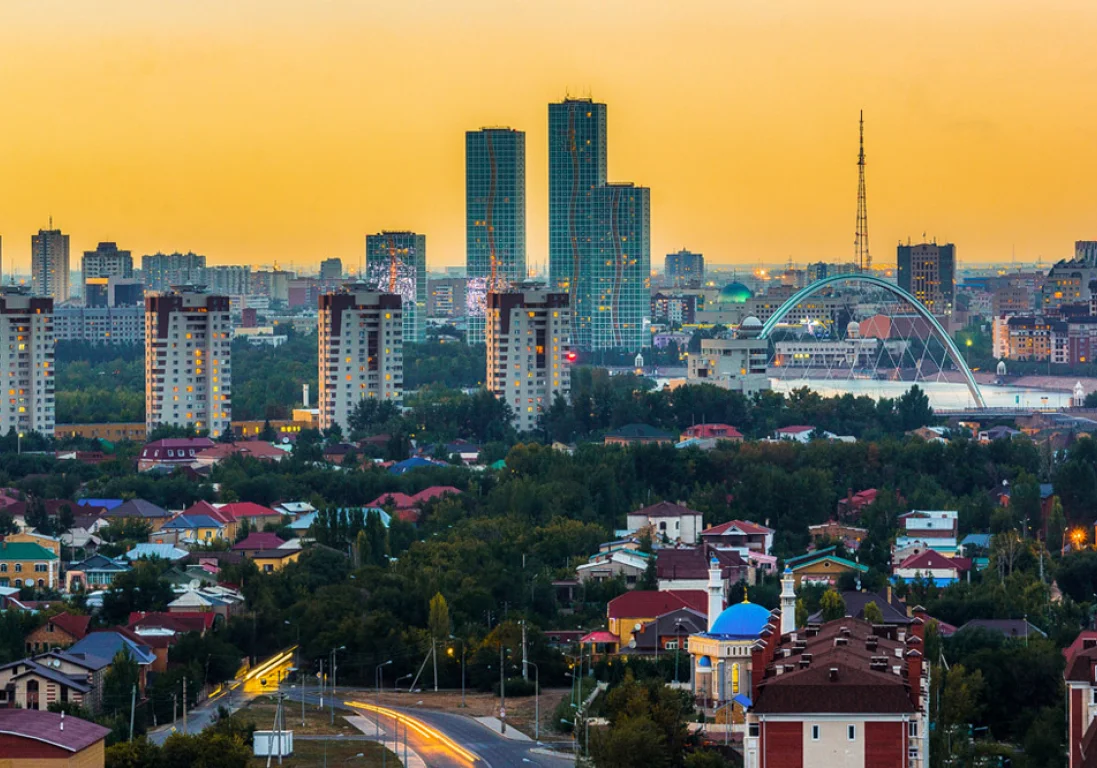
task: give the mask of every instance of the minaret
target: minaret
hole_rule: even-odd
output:
[[[781,614],[781,624],[780,631],[782,635],[793,633],[796,629],[796,596],[794,588],[794,578],[790,568],[786,565],[782,578],[782,591],[780,596]]]
[[[710,561],[709,578],[707,589],[708,595],[708,631],[712,631],[714,623],[725,607],[724,598],[724,586],[721,574],[721,566],[716,558],[712,557]]]

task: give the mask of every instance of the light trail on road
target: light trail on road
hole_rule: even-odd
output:
[[[478,756],[457,744],[454,740],[435,728],[418,719],[395,710],[366,703],[354,701],[344,701],[344,706],[372,713],[381,717],[390,718],[395,722],[399,723],[412,730],[425,740],[429,742],[437,742],[428,745],[453,754],[465,760],[471,765],[483,761]]]

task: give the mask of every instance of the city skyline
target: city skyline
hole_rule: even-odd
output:
[[[332,2],[302,21],[289,1],[221,7],[212,3],[156,6],[121,1],[109,9],[17,1],[4,6],[0,35],[7,138],[0,155],[0,231],[6,238],[5,268],[28,271],[29,237],[52,216],[79,253],[111,240],[136,254],[178,251],[208,254],[209,263],[314,265],[337,256],[352,270],[360,263],[363,233],[406,228],[431,237],[431,269],[464,264],[464,132],[504,124],[527,133],[527,259],[538,268],[548,264],[547,104],[573,94],[607,103],[614,148],[608,177],[631,179],[652,189],[652,253],[666,254],[684,247],[706,254],[712,264],[840,261],[852,255],[855,223],[857,113],[864,108],[872,241],[875,260],[890,262],[895,242],[926,235],[959,244],[964,263],[1068,258],[1075,240],[1092,238],[1086,181],[1097,169],[1085,119],[1097,104],[1091,83],[1097,68],[1083,45],[1097,30],[1097,8],[1073,1],[1038,7],[1016,2],[864,11],[862,3],[765,5],[692,2],[671,8],[655,3],[513,7],[497,2],[407,8]],[[507,28],[494,57],[469,54],[457,30]],[[48,28],[52,54],[37,56]],[[639,58],[626,53],[646,47],[661,54]],[[368,32],[371,46],[352,44]],[[584,25],[567,22],[583,10]],[[499,77],[498,56],[509,61]]]

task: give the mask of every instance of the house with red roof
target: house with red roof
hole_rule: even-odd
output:
[[[49,712],[43,709],[0,709],[0,754],[5,756],[4,765],[13,768],[29,768],[33,766],[85,766],[92,768],[105,765],[105,739],[111,730],[96,723],[62,713]]]
[[[850,487],[846,497],[837,501],[837,515],[840,520],[859,520],[862,510],[876,501],[878,492],[875,488],[867,489],[854,493]]]
[[[893,568],[893,576],[909,581],[921,579],[930,581],[938,586],[947,586],[960,580],[961,574],[970,570],[971,564],[969,559],[956,557],[952,558],[947,557],[929,548],[917,555],[912,555]]]
[[[766,555],[770,553],[773,544],[774,530],[754,522],[742,520],[732,520],[700,531],[700,540],[706,544],[721,549],[732,549],[737,551],[744,557],[751,551]]]
[[[804,443],[810,442],[812,434],[816,431],[816,427],[809,425],[791,425],[779,428],[775,432],[775,438],[779,440],[789,440]]]
[[[726,424],[711,424],[705,423],[691,426],[681,432],[680,441],[685,441],[691,439],[707,439],[724,440],[734,442],[743,442],[743,434],[733,426]]]
[[[214,446],[215,442],[206,436],[198,438],[171,438],[150,442],[144,446],[138,460],[138,470],[143,472],[162,467],[171,468],[188,466],[194,463],[199,452]]]
[[[233,443],[220,443],[200,451],[195,457],[195,464],[202,466],[213,466],[232,456],[238,455],[268,462],[279,462],[289,454],[266,441],[249,441]]]
[[[628,646],[635,632],[646,624],[669,612],[683,608],[687,608],[708,616],[708,597],[706,592],[701,590],[673,590],[669,591],[633,590],[610,600],[607,606],[608,633],[615,638],[617,648]],[[593,642],[610,642],[605,640],[594,640]]]
[[[1067,708],[1067,739],[1069,768],[1084,768],[1093,764],[1097,751],[1097,708],[1091,703],[1097,700],[1097,630],[1083,630],[1063,652],[1065,659],[1064,677],[1066,686]]]
[[[274,533],[256,531],[251,533],[241,541],[233,545],[232,550],[243,553],[245,557],[254,558],[256,553],[279,549],[285,542]]]
[[[461,495],[460,489],[452,486],[431,486],[415,494],[411,495],[400,492],[384,493],[364,506],[380,508],[387,510],[391,509],[398,518],[407,522],[418,523],[424,504],[447,495]]]
[[[236,502],[232,503],[213,505],[218,509],[236,521],[239,527],[246,520],[251,530],[261,530],[268,524],[281,525],[285,520],[282,514],[268,507],[252,502]]]
[[[86,615],[80,615],[64,612],[48,618],[45,623],[26,635],[25,644],[27,653],[35,653],[41,651],[47,651],[53,648],[66,648],[81,640],[87,635],[91,617]]]

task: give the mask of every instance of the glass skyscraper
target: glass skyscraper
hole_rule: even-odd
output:
[[[484,298],[488,289],[503,290],[512,283],[524,280],[526,273],[525,132],[505,128],[486,128],[466,133],[466,275],[470,282],[468,314],[468,343],[484,343]]]
[[[425,235],[404,231],[394,232],[385,231],[366,237],[366,283],[379,292],[401,295],[402,301],[404,342],[421,343],[425,342],[425,323],[427,292]]]
[[[569,99],[549,106],[549,286],[568,293],[572,312],[571,346],[585,351],[618,348],[638,351],[649,344],[643,321],[650,313],[650,189],[629,184],[607,184],[607,106],[587,99]]]

